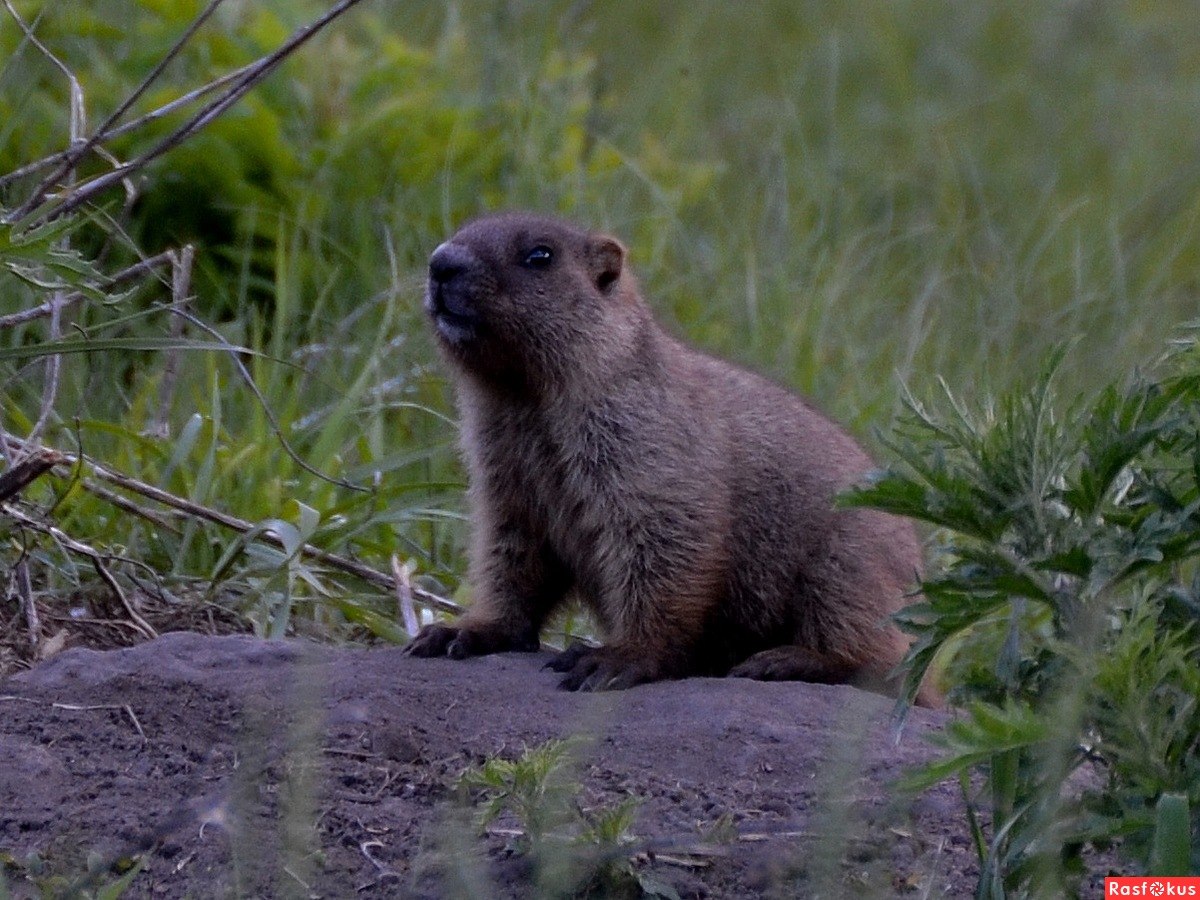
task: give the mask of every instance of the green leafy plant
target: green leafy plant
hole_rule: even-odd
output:
[[[30,885],[43,900],[66,898],[74,900],[120,900],[146,865],[147,857],[108,859],[96,853],[90,853],[80,869],[71,870],[43,857],[37,853],[30,853],[20,858],[0,849],[0,900],[9,900],[13,895],[5,877],[11,877],[19,884]]]
[[[653,896],[672,898],[677,896],[671,887],[636,869],[629,859],[634,838],[631,833],[637,803],[631,798],[611,806],[585,810],[575,801],[579,788],[574,779],[574,763],[579,747],[579,741],[552,740],[531,748],[513,760],[494,757],[467,771],[459,781],[459,790],[476,796],[478,825],[486,828],[505,814],[515,823],[516,850],[528,854],[535,866],[539,896]]]
[[[1080,870],[1080,849],[1118,839],[1137,866],[1179,865],[1187,809],[1200,798],[1198,689],[1200,685],[1196,564],[1200,541],[1200,353],[1195,325],[1163,360],[1122,387],[1105,388],[1093,399],[1059,409],[1053,376],[1064,355],[1057,352],[1029,389],[1010,393],[981,409],[971,409],[946,389],[942,407],[932,410],[910,397],[907,415],[886,442],[898,461],[845,499],[922,520],[936,527],[939,560],[921,586],[923,597],[898,617],[915,639],[907,660],[907,700],[937,660],[966,716],[949,724],[942,741],[947,756],[909,779],[910,787],[926,786],[952,774],[982,773],[992,836],[986,840],[969,790],[968,804],[983,868],[979,896],[996,897],[1063,890]],[[1082,787],[1071,776],[1086,769],[1102,788]]]

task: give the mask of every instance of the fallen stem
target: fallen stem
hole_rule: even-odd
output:
[[[44,449],[38,449],[7,470],[0,474],[0,503],[15,496],[36,479],[63,461],[62,457],[55,451]]]
[[[148,258],[115,273],[98,287],[103,290],[119,287],[159,267],[175,261],[175,251],[167,251]],[[54,302],[48,302],[32,308],[0,317],[0,329],[12,327],[52,315],[54,308]],[[63,310],[86,299],[84,292],[72,292],[63,296],[57,305]]]
[[[52,538],[68,551],[87,557],[131,620],[144,635],[151,639],[157,637],[157,633],[133,607],[119,584],[105,566],[106,559],[111,557],[90,546],[71,537],[57,527],[39,521],[10,505],[0,503],[0,511],[22,526],[44,534]]]
[[[165,138],[138,157],[73,189],[59,205],[52,207],[35,218],[35,224],[62,216],[89,202],[92,197],[138,171],[200,131],[234,105],[247,93],[276,69],[290,55],[330,23],[362,0],[343,0],[312,22],[300,28],[282,45],[253,64],[229,90],[199,111],[190,119]],[[6,219],[11,223],[20,221],[32,215],[41,206],[41,197],[32,197]]]
[[[82,158],[96,146],[103,136],[145,92],[179,54],[190,39],[224,0],[210,0],[209,4],[189,25],[181,36],[144,79],[98,128],[92,136],[72,147],[53,173],[47,176],[26,202],[26,207],[31,209],[36,206],[62,176],[73,169]]]
[[[144,125],[162,118],[225,86],[239,78],[256,65],[256,61],[229,72],[125,124],[97,133],[92,148],[98,152],[97,146],[115,138],[136,130]],[[67,148],[34,161],[0,176],[0,187],[60,163],[71,156],[73,149]]]
[[[256,527],[253,523],[173,494],[118,472],[106,468],[85,456],[57,451],[62,459],[55,469],[75,467],[85,465],[96,478],[179,511],[185,514],[245,534]],[[397,590],[396,581],[393,577],[347,557],[324,550],[311,544],[304,544],[300,550],[301,555],[358,578],[391,593]],[[461,613],[463,609],[460,605],[415,585],[410,585],[413,596],[425,605],[448,613]],[[268,530],[257,536],[283,548],[282,540]],[[26,447],[21,439],[9,435],[4,439],[18,451]],[[129,511],[139,513],[138,508]]]

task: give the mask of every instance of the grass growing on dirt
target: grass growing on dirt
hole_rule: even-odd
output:
[[[478,804],[477,824],[486,830],[504,815],[511,827],[507,832],[516,851],[527,855],[534,870],[530,880],[538,897],[618,896],[679,898],[673,888],[636,869],[630,860],[636,838],[632,832],[636,799],[595,809],[582,809],[575,796],[580,790],[577,761],[582,742],[554,740],[526,749],[517,759],[491,758],[464,773],[457,788],[464,798]]]

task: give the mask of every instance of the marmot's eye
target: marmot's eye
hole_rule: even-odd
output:
[[[545,268],[549,266],[553,257],[552,249],[544,245],[538,245],[528,252],[523,259],[523,265],[530,268]]]

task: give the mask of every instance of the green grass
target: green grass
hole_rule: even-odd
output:
[[[884,4],[616,3],[369,3],[343,19],[225,117],[150,168],[129,211],[113,198],[71,241],[108,271],[142,253],[196,243],[193,312],[231,342],[257,352],[245,362],[266,399],[259,403],[223,353],[182,352],[167,438],[149,436],[167,353],[112,350],[67,357],[49,439],[200,502],[261,522],[303,505],[320,512],[317,544],[357,553],[382,568],[395,549],[435,586],[454,592],[462,570],[461,473],[454,454],[453,406],[419,310],[425,254],[470,214],[515,205],[562,213],[621,235],[653,305],[672,329],[802,391],[869,441],[898,411],[902,382],[922,395],[939,375],[969,398],[1007,387],[1058,342],[1076,341],[1058,374],[1063,391],[1084,393],[1158,349],[1173,323],[1194,312],[1200,251],[1200,152],[1189,136],[1200,112],[1200,48],[1187,4],[960,4],[922,0]],[[148,72],[201,5],[109,2],[81,11],[63,3],[18,3],[45,43],[79,75],[93,126]],[[64,146],[66,81],[2,18],[0,43],[0,173]],[[150,529],[75,489],[59,499],[54,513],[71,533],[128,554],[181,578],[208,580],[234,537],[214,527],[183,522],[179,535]],[[221,10],[134,110],[145,111],[273,47],[320,5],[268,3]],[[169,333],[163,289],[144,288],[106,305],[88,303],[71,323],[77,337],[149,342]],[[43,387],[41,365],[6,361],[5,427],[19,435],[35,419]],[[0,291],[0,315],[41,302],[36,290],[7,276]],[[341,489],[306,472],[281,446],[270,420],[315,470],[371,488],[365,493]],[[44,321],[6,330],[5,346],[37,349],[46,336]],[[113,144],[127,158],[174,124],[170,119]],[[72,564],[46,549],[47,581],[58,584]],[[17,206],[31,180],[0,188],[0,204]],[[329,612],[304,585],[298,612]]]

